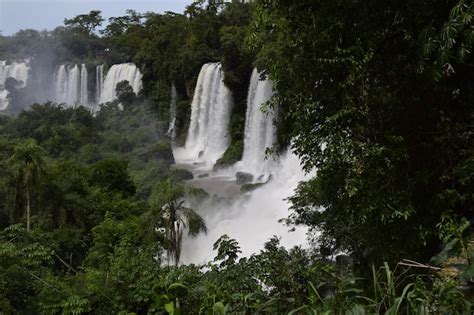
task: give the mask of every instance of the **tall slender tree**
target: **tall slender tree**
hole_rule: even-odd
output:
[[[45,153],[41,147],[37,145],[36,141],[32,139],[28,139],[15,145],[13,149],[13,153],[8,162],[12,169],[15,179],[16,184],[15,195],[22,194],[21,198],[25,200],[25,209],[27,230],[30,230],[31,224],[31,199],[32,191],[37,184],[40,177],[44,170],[44,159]]]
[[[189,237],[195,237],[200,233],[207,233],[207,227],[203,218],[192,209],[184,206],[185,202],[186,189],[182,186],[170,180],[166,180],[159,183],[155,186],[155,190],[152,198],[155,205],[147,215],[147,222],[152,223],[153,230],[158,230],[160,224],[164,231],[164,238],[165,246],[167,251],[168,261],[172,260],[176,266],[180,263],[183,233],[187,228]],[[156,211],[157,207],[161,211]],[[159,214],[159,219],[156,218]]]

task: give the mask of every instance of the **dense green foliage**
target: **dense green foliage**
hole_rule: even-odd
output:
[[[260,49],[258,60],[275,80],[279,94],[275,101],[283,113],[280,124],[280,136],[295,139],[293,146],[303,158],[306,169],[318,168],[318,176],[301,186],[293,200],[293,222],[307,224],[322,233],[323,245],[333,250],[347,250],[365,268],[373,262],[389,261],[394,263],[405,257],[426,260],[439,250],[439,223],[443,229],[443,218],[448,217],[455,221],[465,217],[472,221],[472,148],[473,142],[471,121],[474,114],[471,102],[474,96],[471,50],[473,32],[472,21],[474,6],[470,1],[440,1],[402,2],[301,1],[291,6],[285,0],[259,3],[260,16],[256,28],[255,43]]]
[[[473,128],[474,73],[472,59],[474,3],[463,0],[436,1],[260,0],[250,3],[195,0],[184,13],[142,14],[129,10],[125,16],[111,18],[108,25],[100,31],[103,20],[98,10],[72,18],[51,32],[21,31],[10,37],[0,37],[0,59],[34,57],[39,61],[103,63],[133,61],[143,70],[144,93],[136,96],[126,80],[117,85],[118,100],[101,106],[94,116],[84,107],[65,108],[55,104],[34,104],[14,117],[0,116],[0,313],[187,314],[469,314],[473,312],[474,243],[471,229],[474,173]],[[204,266],[179,265],[182,238],[206,232],[206,222],[189,207],[199,192],[182,183],[191,174],[169,168],[175,162],[166,132],[171,85],[178,90],[177,109],[178,144],[186,137],[193,88],[202,63],[221,61],[227,86],[233,91],[234,105],[231,121],[231,144],[216,168],[237,162],[242,154],[246,93],[253,65],[271,77],[278,92],[268,105],[278,108],[277,126],[280,149],[290,144],[303,161],[306,170],[318,170],[313,178],[300,184],[291,200],[293,209],[286,223],[307,226],[314,243],[306,248],[283,249],[276,236],[267,242],[261,252],[239,260],[239,243],[225,234],[214,243],[215,259]],[[258,183],[241,187],[259,194]],[[13,88],[19,82],[8,81]]]

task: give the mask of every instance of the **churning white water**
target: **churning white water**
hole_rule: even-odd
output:
[[[30,69],[29,62],[28,60],[24,61],[14,61],[8,65],[6,61],[0,61],[0,110],[5,110],[8,106],[10,102],[9,96],[9,92],[5,88],[5,84],[6,80],[10,77],[22,82],[21,87],[25,87],[27,83],[28,77],[28,73]]]
[[[242,161],[239,163],[244,170],[253,174],[268,172],[272,159],[265,159],[265,155],[266,149],[272,147],[275,140],[274,114],[273,109],[269,108],[265,111],[262,111],[262,106],[272,97],[273,93],[272,82],[269,80],[260,80],[260,73],[254,68],[251,78],[247,101],[247,107],[244,138],[244,147]]]
[[[237,240],[242,250],[242,256],[248,256],[262,249],[264,243],[274,236],[279,236],[282,245],[288,248],[306,243],[306,229],[299,227],[290,232],[288,227],[277,221],[288,216],[289,203],[284,199],[292,195],[299,182],[306,179],[305,174],[301,167],[299,158],[290,151],[283,155],[273,171],[273,180],[256,190],[240,197],[232,203],[210,201],[203,204],[197,210],[204,219],[208,228],[208,233],[199,235],[195,238],[187,238],[183,240],[182,263],[204,263],[212,260],[215,255],[212,248],[214,242],[224,233]]]
[[[142,89],[142,75],[137,66],[132,63],[125,63],[121,64],[117,64],[112,66],[107,73],[107,74],[103,83],[100,99],[100,103],[104,103],[112,101],[116,98],[116,85],[120,82],[125,80],[129,82],[132,87],[134,92],[137,93]]]
[[[223,75],[220,63],[210,63],[203,65],[199,74],[192,104],[190,125],[186,142],[184,149],[179,149],[175,150],[175,158],[179,161],[196,161],[203,162],[206,167],[211,168],[219,158],[223,155],[229,144],[229,136],[228,132],[232,103],[232,98],[230,90],[226,87],[223,81]]]

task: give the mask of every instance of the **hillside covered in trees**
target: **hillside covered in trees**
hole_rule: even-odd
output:
[[[48,79],[30,74],[28,86],[11,77],[4,80],[9,104],[0,114],[0,314],[436,314],[469,314],[473,313],[474,269],[473,207],[474,197],[474,66],[471,52],[474,41],[474,3],[463,0],[434,1],[262,0],[248,2],[203,0],[191,3],[183,13],[140,13],[129,9],[126,15],[105,21],[97,10],[69,19],[52,31],[23,30],[11,36],[0,36],[0,67],[25,59],[31,69],[55,69],[64,64],[82,64],[84,70],[132,62],[140,70],[142,90],[132,89],[132,82],[122,81],[113,87],[116,99],[98,104],[96,108],[52,102],[41,92]],[[266,157],[282,155],[290,148],[299,158],[307,176],[288,199],[288,213],[281,221],[289,229],[307,228],[308,242],[292,248],[284,247],[278,236],[268,239],[261,250],[244,258],[238,239],[225,234],[213,240],[214,259],[203,264],[182,263],[184,239],[202,235],[213,228],[195,208],[205,208],[209,201],[230,202],[188,183],[194,174],[176,167],[172,148],[183,147],[189,137],[194,98],[204,99],[199,79],[202,66],[212,62],[232,96],[226,149],[213,166],[213,172],[230,168],[244,158],[252,69],[273,84],[272,98],[261,106],[262,111],[274,113],[275,139]],[[273,179],[271,174],[265,182],[242,185],[242,195],[263,194]],[[259,207],[273,208],[272,194]],[[249,236],[258,233],[247,226],[241,227]]]

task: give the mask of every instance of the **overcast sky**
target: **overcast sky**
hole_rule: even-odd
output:
[[[104,18],[120,16],[125,15],[126,9],[133,9],[139,12],[148,12],[146,11],[159,12],[170,11],[182,13],[187,5],[193,2],[193,0],[0,0],[0,29],[4,35],[10,35],[21,29],[31,28],[38,30],[51,30],[58,26],[63,25],[64,18],[70,18],[80,14],[87,13],[92,10],[101,10]]]

